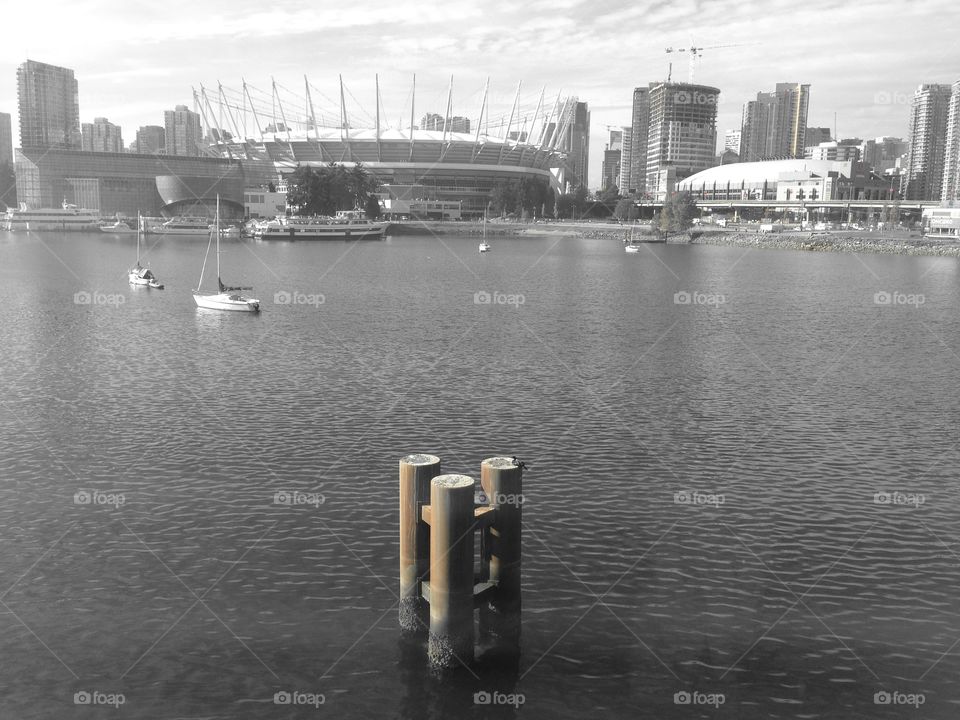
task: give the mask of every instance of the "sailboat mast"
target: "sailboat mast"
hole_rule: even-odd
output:
[[[217,193],[216,202],[215,230],[216,236],[217,258],[217,266],[218,288],[221,281],[220,278],[220,236],[219,219],[220,197]]]

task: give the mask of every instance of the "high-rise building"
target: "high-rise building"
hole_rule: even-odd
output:
[[[104,152],[124,152],[120,127],[111,123],[105,118],[95,118],[94,123],[82,123],[82,147],[83,151]]]
[[[832,136],[830,128],[820,127],[808,127],[806,130],[804,144],[805,147],[814,147],[824,142],[828,142],[832,140]]]
[[[739,155],[741,142],[742,130],[728,130],[725,132],[724,145],[724,151],[731,151]]]
[[[581,102],[576,97],[566,98],[560,113],[559,136],[554,146],[562,152],[566,153],[566,181],[569,187],[587,186],[588,180],[590,114],[587,103]]]
[[[164,154],[166,149],[165,145],[165,131],[164,127],[156,126],[141,126],[136,133],[136,138],[130,148],[132,152],[144,154]]]
[[[908,143],[901,138],[891,137],[879,137],[864,142],[862,152],[862,159],[865,164],[880,175],[890,169],[899,167],[908,150]]]
[[[676,182],[714,165],[716,154],[716,124],[717,106],[720,90],[713,87],[683,83],[661,83],[651,83],[649,91],[650,110],[646,164],[646,190],[661,198],[673,189]]]
[[[778,83],[773,93],[757,93],[757,99],[746,103],[743,110],[739,153],[741,161],[746,162],[773,159],[803,158],[807,139],[806,135],[809,98],[809,85],[786,83]]]
[[[0,113],[0,164],[7,163],[13,164],[13,145],[12,134],[11,115],[7,113]]]
[[[774,152],[779,155],[784,155],[790,158],[802,158],[804,154],[806,127],[809,107],[809,84],[785,83],[777,83],[775,93],[777,100],[777,114],[775,123]]]
[[[950,106],[951,86],[944,84],[924,84],[919,86],[914,96],[909,125],[910,144],[903,183],[904,198],[908,200],[940,200],[943,179],[946,144],[948,111]]]
[[[636,190],[630,188],[630,166],[632,155],[632,127],[623,126],[622,131],[622,142],[620,166],[620,175],[618,181],[618,186],[622,195],[627,195]]]
[[[449,117],[445,121],[444,117],[436,113],[427,113],[422,118],[420,122],[420,129],[433,131],[466,133],[470,133],[470,122],[469,118],[458,116]]]
[[[25,148],[55,147],[80,150],[82,144],[79,117],[78,85],[73,70],[28,60],[17,69],[18,99],[20,122],[20,147]]]
[[[946,130],[946,141],[941,196],[941,201],[953,203],[960,200],[960,80],[953,84],[949,105]]]
[[[164,126],[165,155],[200,156],[200,151],[199,147],[202,143],[202,136],[200,115],[189,110],[186,106],[178,105],[174,111],[164,111],[165,128]]]
[[[647,153],[649,137],[650,115],[650,87],[637,87],[633,90],[630,138],[630,152],[628,161],[624,169],[625,175],[625,188],[620,188],[624,194],[642,194],[646,191],[647,169]],[[622,158],[622,168],[625,162]]]
[[[843,162],[861,160],[861,154],[863,147],[863,141],[858,138],[824,142],[814,147],[806,147],[804,155],[806,159]]]
[[[608,129],[609,135],[609,142],[605,148],[601,170],[601,190],[607,190],[615,186],[619,187],[622,157],[623,129]]]

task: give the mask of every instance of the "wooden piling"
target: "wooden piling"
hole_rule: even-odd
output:
[[[430,579],[426,590],[429,596],[430,626],[428,656],[435,668],[451,668],[460,663],[472,663],[474,653],[474,610],[473,601],[474,579],[474,501],[475,479],[462,475],[439,475],[431,480],[430,513]]]
[[[421,594],[421,582],[428,576],[430,561],[430,529],[421,519],[421,508],[430,503],[431,480],[441,474],[441,462],[437,456],[426,454],[410,454],[399,460],[400,510],[400,583],[399,622],[403,632],[427,632],[429,615],[427,605]]]
[[[495,525],[487,530],[489,565],[485,573],[496,588],[489,601],[480,607],[480,633],[495,640],[502,650],[519,652],[521,621],[521,559],[522,503],[522,470],[510,457],[491,457],[481,463],[481,485],[491,505],[496,509]]]

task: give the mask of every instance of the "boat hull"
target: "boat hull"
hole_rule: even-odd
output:
[[[207,309],[242,312],[258,312],[260,309],[259,300],[231,294],[224,293],[209,295],[194,293],[193,297],[198,307]]]
[[[264,229],[259,238],[266,240],[382,240],[389,223],[372,223],[368,226],[364,225],[340,226],[334,224],[330,225],[302,226],[291,225]]]

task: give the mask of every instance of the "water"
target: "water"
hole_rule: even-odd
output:
[[[402,237],[379,243],[224,243],[223,281],[254,285],[264,307],[260,316],[199,311],[192,302],[205,242],[166,237],[148,251],[165,292],[129,288],[124,272],[135,256],[133,239],[45,233],[0,235],[0,379],[1,687],[4,718],[99,717],[108,709],[75,705],[74,693],[90,692],[98,703],[124,698],[124,718],[352,717],[413,719],[466,717],[615,718],[953,718],[959,710],[954,680],[960,668],[960,566],[957,449],[960,286],[957,259],[815,254],[713,247],[655,246],[629,256],[617,242],[544,236],[495,240],[492,253],[478,255],[475,238]],[[436,453],[447,471],[478,475],[482,458],[505,453],[525,460],[523,653],[517,665],[485,662],[450,679],[430,674],[421,644],[401,642],[397,628],[397,460],[410,452]],[[274,693],[323,694],[324,706],[276,706]],[[523,695],[523,706],[474,704],[474,692]],[[314,505],[275,505],[276,492],[313,493]],[[892,305],[875,304],[877,292],[900,293]]]

